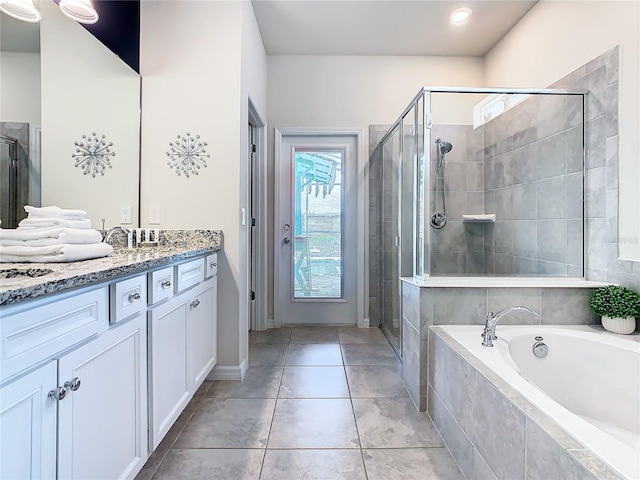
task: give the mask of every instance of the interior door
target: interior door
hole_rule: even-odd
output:
[[[357,323],[357,203],[357,137],[348,135],[283,135],[278,149],[276,172],[275,259],[276,326],[302,324],[314,325],[337,324],[349,325]]]

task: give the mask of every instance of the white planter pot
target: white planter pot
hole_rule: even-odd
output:
[[[635,317],[621,318],[611,318],[606,316],[602,316],[602,324],[605,329],[613,333],[620,334],[630,334],[634,332],[636,327],[636,321]]]

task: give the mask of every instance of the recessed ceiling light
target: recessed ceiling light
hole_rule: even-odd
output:
[[[473,12],[472,8],[465,7],[461,7],[451,12],[449,16],[450,22],[454,24],[454,25],[458,25],[464,23],[469,19]]]

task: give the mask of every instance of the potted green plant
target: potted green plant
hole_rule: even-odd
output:
[[[594,290],[590,303],[592,310],[597,314],[602,315],[602,324],[605,329],[614,333],[623,334],[630,334],[636,329],[636,316],[640,316],[640,297],[637,293],[630,289],[625,287],[613,285],[609,285]]]

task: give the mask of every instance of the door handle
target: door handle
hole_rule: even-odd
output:
[[[286,245],[290,244],[291,241],[289,237],[284,237],[283,239],[283,243]]]

